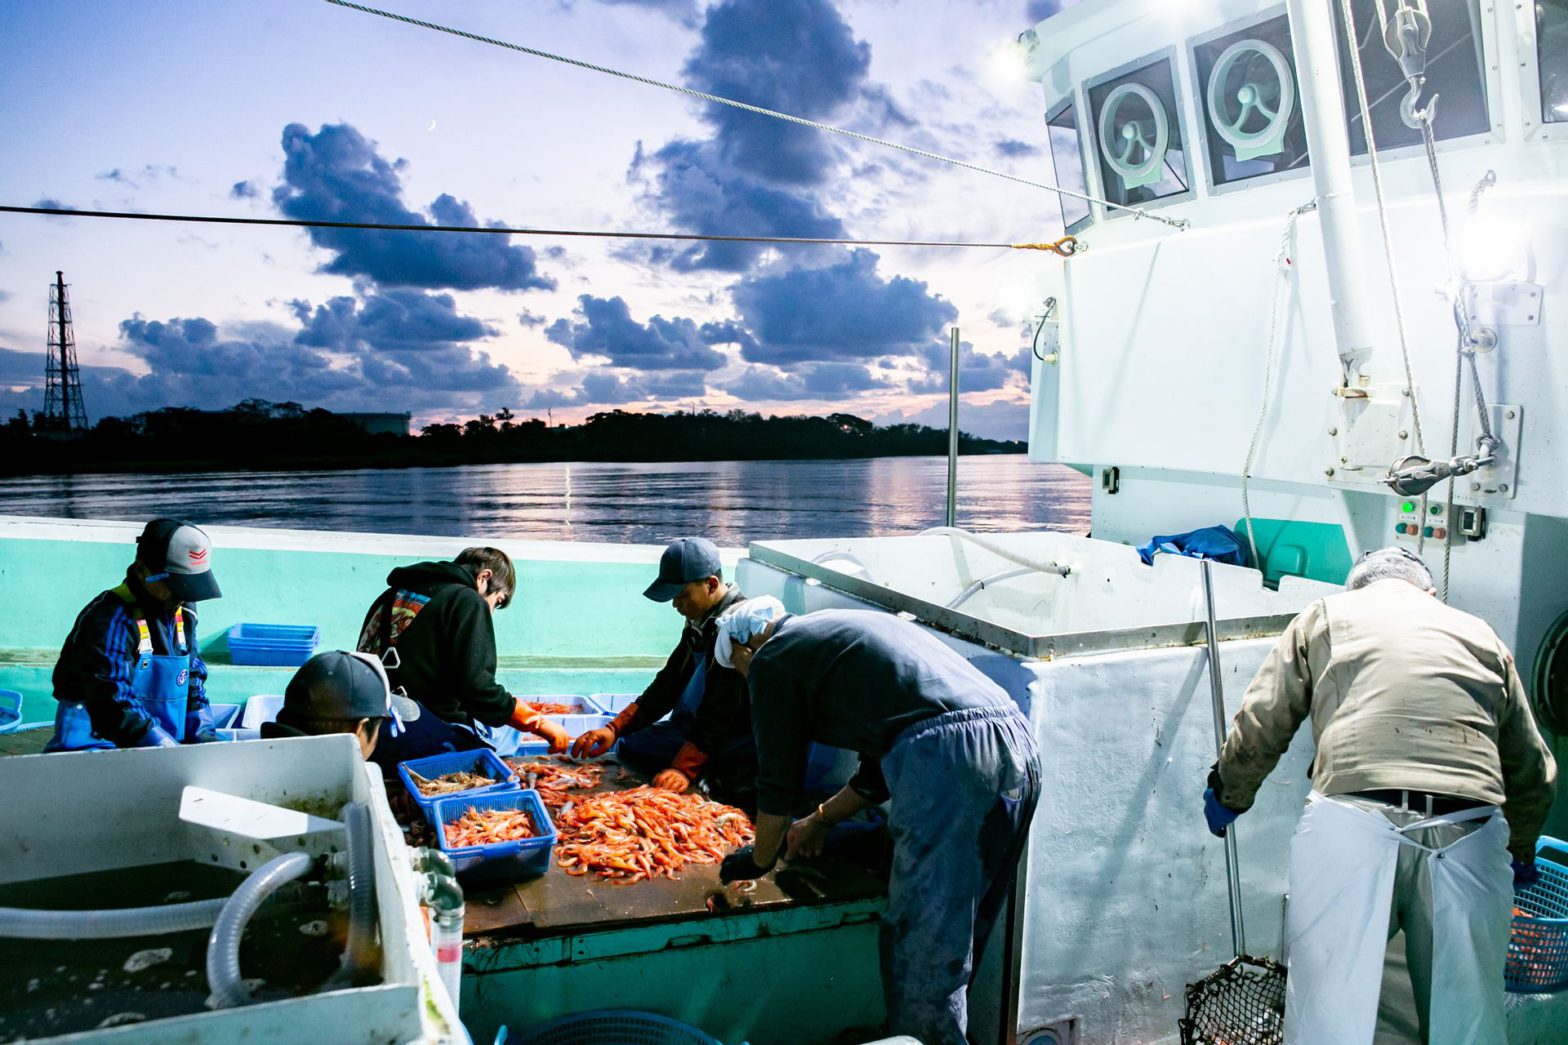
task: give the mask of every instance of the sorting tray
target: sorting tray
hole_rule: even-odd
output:
[[[300,666],[311,657],[319,639],[319,628],[307,625],[266,624],[245,622],[231,626],[228,632],[228,644],[232,663],[239,665],[268,666]]]
[[[467,882],[501,882],[541,876],[548,871],[557,834],[545,807],[536,790],[513,790],[486,793],[470,792],[441,797],[435,801],[431,823],[436,832],[439,848],[452,859],[459,877]],[[449,847],[443,825],[460,819],[468,809],[487,810],[527,810],[537,833],[534,838],[467,847]]]
[[[400,762],[397,772],[407,791],[419,807],[432,827],[440,830],[435,811],[436,804],[446,798],[468,798],[501,791],[516,791],[519,785],[517,776],[491,749],[479,748]],[[431,797],[423,796],[410,774],[415,773],[429,780],[446,774],[464,771],[478,773],[493,778],[495,783],[472,789]]]

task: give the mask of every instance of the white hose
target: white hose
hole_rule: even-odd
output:
[[[100,939],[154,935],[206,928],[214,924],[226,902],[226,898],[135,908],[76,911],[40,910],[0,907],[0,937],[49,940],[68,939]]]
[[[950,536],[967,541],[1001,558],[1037,572],[1054,574],[1065,577],[1070,574],[1070,567],[1052,561],[1044,562],[1028,558],[960,528],[943,526],[928,529],[921,532],[918,536]]]
[[[244,985],[240,971],[239,953],[241,940],[246,924],[257,909],[276,889],[308,872],[314,860],[307,853],[295,852],[277,857],[260,867],[239,886],[223,906],[209,939],[206,957],[207,974],[215,1008],[225,1008],[248,1004],[252,999],[250,990]]]

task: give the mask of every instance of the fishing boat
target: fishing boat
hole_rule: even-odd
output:
[[[1204,830],[1200,795],[1214,748],[1211,690],[1230,712],[1286,621],[1339,584],[1358,553],[1397,542],[1426,559],[1447,602],[1486,619],[1514,651],[1544,725],[1568,723],[1562,649],[1568,632],[1568,460],[1568,331],[1551,298],[1567,290],[1568,4],[1470,0],[1086,1],[1021,33],[1018,46],[1042,92],[1040,142],[1049,150],[1071,253],[1040,264],[1030,435],[1031,458],[1078,467],[1093,479],[1092,537],[1043,531],[976,535],[953,526],[897,537],[754,541],[725,552],[725,568],[749,595],[775,594],[794,612],[853,606],[906,615],[933,630],[1009,691],[1029,716],[1045,759],[1045,784],[1006,927],[977,974],[970,1007],[973,1040],[1042,1044],[1177,1041],[1185,988],[1233,953],[1225,849]],[[333,1040],[461,1040],[457,1018],[476,1042],[587,1009],[647,1009],[752,1045],[872,1039],[883,1016],[875,945],[882,883],[852,866],[795,887],[765,881],[744,906],[715,905],[712,868],[679,881],[585,887],[559,873],[469,894],[457,996],[447,997],[416,933],[418,889],[376,776],[302,782],[292,805],[366,800],[373,812],[386,960],[381,990],[429,1002],[383,1035],[352,1024],[385,1000],[332,1013]],[[510,540],[475,534],[515,557],[522,597],[498,622],[503,682],[517,694],[625,694],[640,691],[673,638],[668,611],[638,599],[659,548]],[[393,564],[452,555],[472,540],[211,527],[227,597],[201,609],[214,700],[232,704],[280,692],[290,669],[230,665],[222,636],[241,621],[303,621],[319,627],[322,648],[352,648],[365,606]],[[7,844],[62,855],[54,872],[32,858],[0,863],[0,887],[63,873],[104,873],[207,852],[211,826],[183,827],[157,852],[110,822],[90,829],[108,844],[72,847],[59,839],[82,826],[20,817],[60,795],[111,789],[122,761],[147,767],[169,796],[192,784],[288,807],[256,741],[237,744],[232,781],[205,750],[33,755],[25,733],[2,739]],[[59,641],[84,600],[123,570],[133,523],[0,518],[0,577],[28,599],[0,649],[0,687],[25,693],[30,720],[52,715],[48,676]],[[1285,852],[1306,791],[1311,739],[1301,735],[1237,829],[1247,950],[1284,960]],[[227,1041],[265,1025],[268,1041],[295,1038],[328,993],[179,1016],[182,1040]],[[1134,550],[1154,538],[1218,524],[1239,533],[1252,566],[1215,565]],[[1568,1026],[1568,991],[1509,995],[1510,1042],[1561,1041]],[[95,1030],[73,1040],[169,1041],[169,1027],[157,1020]],[[527,593],[569,586],[579,603],[569,619]],[[1395,968],[1379,1040],[1402,1040]],[[1568,836],[1568,806],[1559,801],[1545,833]],[[588,633],[576,620],[615,621]]]

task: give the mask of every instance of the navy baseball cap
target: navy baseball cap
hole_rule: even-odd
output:
[[[420,706],[413,700],[391,691],[384,666],[372,654],[340,651],[327,651],[314,656],[298,669],[285,688],[284,705],[278,719],[288,725],[315,720],[391,719],[399,725],[420,717]]]
[[[719,574],[722,568],[719,550],[711,541],[701,537],[685,537],[669,544],[661,556],[658,577],[644,592],[645,597],[656,602],[669,602],[689,583]]]
[[[177,600],[187,603],[219,598],[222,594],[211,570],[211,542],[203,530],[184,521],[160,517],[148,523],[137,540],[136,558],[151,572],[148,581],[160,581],[166,584]]]

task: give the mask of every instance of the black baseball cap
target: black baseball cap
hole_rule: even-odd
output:
[[[298,669],[285,688],[284,705],[278,717],[286,725],[318,720],[394,719],[400,723],[418,719],[421,710],[416,701],[390,691],[385,669],[373,654],[327,651],[314,656]]]
[[[661,556],[658,577],[644,592],[646,598],[659,602],[670,602],[686,584],[719,574],[722,567],[719,549],[710,541],[701,537],[685,537],[670,543]]]
[[[220,598],[222,593],[211,570],[211,541],[202,529],[183,521],[169,518],[158,518],[148,523],[136,543],[136,559],[150,571],[149,582],[162,582],[168,587],[178,601],[186,603]]]

